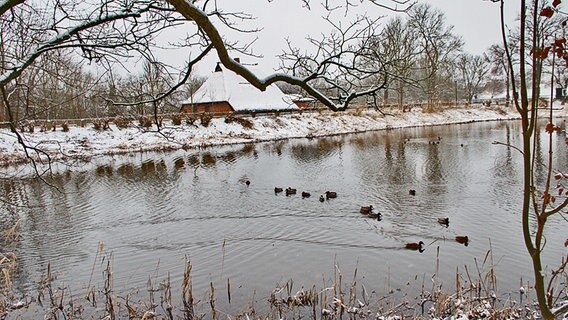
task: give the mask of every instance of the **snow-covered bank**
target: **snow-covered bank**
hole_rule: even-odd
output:
[[[153,150],[171,150],[216,145],[265,141],[291,138],[312,137],[395,128],[438,125],[479,121],[518,119],[518,114],[510,107],[499,106],[481,107],[473,108],[451,108],[432,113],[426,113],[417,108],[405,113],[388,110],[386,115],[374,110],[354,110],[342,113],[320,112],[248,118],[252,123],[252,128],[246,128],[237,122],[225,123],[224,118],[214,118],[207,127],[202,126],[198,120],[193,125],[183,124],[177,127],[167,122],[160,132],[143,130],[135,125],[121,130],[111,123],[109,131],[96,131],[91,124],[84,127],[70,127],[68,133],[59,128],[55,131],[40,132],[37,128],[34,133],[25,132],[21,134],[27,145],[40,149],[54,160],[82,159],[87,160],[97,156]],[[19,163],[25,161],[25,153],[15,134],[4,128],[0,132],[0,164]],[[564,117],[568,114],[562,105],[555,109],[555,116]],[[37,156],[36,152],[28,149],[28,155]]]

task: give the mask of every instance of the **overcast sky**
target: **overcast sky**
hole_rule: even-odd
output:
[[[270,2],[266,0],[245,1],[223,0],[218,0],[221,7],[230,6],[237,10],[250,13],[255,16],[256,20],[240,24],[249,28],[262,27],[261,31],[253,35],[244,35],[230,32],[229,37],[248,40],[257,39],[252,48],[254,53],[264,55],[263,60],[256,60],[249,58],[243,58],[244,62],[257,62],[261,70],[266,73],[278,66],[279,60],[275,57],[286,48],[285,38],[289,38],[298,48],[306,45],[305,38],[308,34],[313,37],[321,37],[321,33],[328,33],[329,27],[321,18],[324,13],[317,4],[318,0],[312,1],[312,10],[303,9],[299,0],[274,0]],[[475,54],[482,54],[490,45],[501,42],[500,27],[499,4],[486,0],[418,0],[441,10],[445,13],[448,25],[453,25],[455,33],[463,37],[465,44],[465,51]],[[365,5],[349,12],[350,17],[344,18],[341,13],[336,13],[336,18],[348,22],[357,14],[365,13],[371,16],[393,16],[393,12],[370,5]],[[519,11],[519,0],[508,0],[506,4],[506,20],[508,24],[513,25]],[[198,74],[206,74],[211,72],[217,59],[214,54],[198,67]],[[380,21],[386,22],[387,18]]]

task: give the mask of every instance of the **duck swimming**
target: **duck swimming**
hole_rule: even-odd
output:
[[[447,226],[449,225],[449,218],[447,217],[443,217],[445,218],[438,218],[437,221],[439,224]]]
[[[328,199],[333,198],[337,198],[337,194],[336,192],[326,191],[325,194],[326,194],[326,198]]]
[[[413,250],[419,250],[417,251],[422,252],[424,251],[423,246],[424,245],[423,241],[419,241],[418,243],[407,243],[405,246],[406,249]]]
[[[296,194],[296,192],[297,190],[293,188],[289,187],[286,190],[286,195],[291,195]]]
[[[274,190],[275,193],[279,193],[283,191],[283,188],[275,187]]]
[[[372,212],[367,215],[369,218],[376,219],[379,221],[383,219],[380,218],[382,218],[382,214],[380,212],[374,213]]]
[[[465,244],[463,245],[468,246],[469,239],[468,236],[456,236],[455,239],[455,241],[461,244]]]
[[[360,213],[364,215],[368,215],[368,214],[372,213],[373,209],[373,206],[371,205],[369,206],[362,206],[360,209]]]
[[[301,193],[302,197],[303,198],[307,198],[311,196],[311,194],[307,192],[303,192]]]

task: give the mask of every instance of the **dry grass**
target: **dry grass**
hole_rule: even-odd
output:
[[[455,292],[449,292],[438,279],[438,268],[432,277],[423,276],[421,289],[415,297],[393,290],[381,296],[359,282],[357,267],[351,275],[344,275],[338,265],[334,269],[333,278],[323,282],[323,286],[297,286],[292,279],[279,285],[265,297],[256,298],[255,292],[249,305],[231,313],[228,309],[231,303],[231,281],[227,279],[226,288],[216,288],[211,282],[205,293],[199,294],[194,291],[192,273],[193,266],[187,256],[181,283],[172,284],[169,272],[162,281],[154,277],[148,277],[146,291],[136,291],[129,295],[119,295],[113,286],[112,253],[106,253],[102,242],[99,246],[85,293],[71,292],[69,288],[53,283],[56,279],[48,263],[46,272],[39,283],[36,300],[27,300],[14,309],[9,302],[0,303],[0,318],[26,318],[26,314],[33,313],[36,319],[218,319],[392,319],[455,319],[459,317],[473,319],[536,319],[537,314],[529,296],[520,295],[520,303],[510,296],[503,299],[497,295],[497,281],[493,267],[493,260],[490,250],[481,262],[475,261],[475,268],[471,270],[465,267],[463,271],[456,270],[455,281]],[[226,295],[229,305],[218,303],[218,295]],[[91,281],[96,274],[103,274],[102,282]],[[96,272],[96,266],[103,268],[102,272]],[[15,231],[6,232],[12,237]]]
[[[17,258],[15,253],[11,252],[3,252],[0,250],[0,292],[5,292],[11,290],[12,286],[12,278],[17,266]],[[1,232],[0,235],[3,244],[1,247],[7,247],[19,238],[19,222],[16,222],[12,227]]]

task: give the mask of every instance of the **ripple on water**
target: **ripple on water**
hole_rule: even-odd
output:
[[[456,266],[482,261],[491,247],[502,283],[517,284],[521,274],[527,274],[527,258],[519,237],[518,208],[518,161],[507,149],[491,145],[490,141],[507,139],[505,129],[490,123],[390,131],[311,140],[301,139],[256,145],[230,146],[187,152],[146,154],[140,159],[128,158],[118,167],[99,167],[88,177],[72,174],[56,180],[66,196],[30,182],[23,187],[6,185],[9,199],[37,198],[37,204],[44,207],[26,212],[21,234],[21,261],[24,269],[42,269],[48,260],[56,263],[70,279],[83,283],[88,281],[98,241],[104,241],[106,252],[113,252],[116,280],[128,287],[144,287],[156,270],[172,273],[172,281],[181,279],[185,256],[192,260],[196,288],[206,289],[210,282],[224,284],[227,277],[248,294],[257,289],[267,293],[275,284],[290,280],[310,286],[333,274],[335,262],[348,272],[359,266],[366,287],[381,291],[388,279],[391,287],[402,287],[418,275],[428,277],[435,272],[436,258],[440,261],[439,276],[451,282],[455,277]],[[552,253],[546,262],[554,261],[562,252],[564,232],[553,232],[547,236]],[[359,207],[372,205],[383,214],[380,222],[359,214]],[[403,248],[406,242],[426,242],[426,250],[423,254]],[[298,188],[298,194],[289,197],[273,192],[275,186]],[[327,190],[336,191],[339,198],[319,202],[317,198]],[[454,241],[455,235],[468,235],[472,241],[467,247]],[[437,222],[438,217],[449,217],[450,223],[446,228]],[[311,198],[301,199],[301,191],[311,192]],[[427,144],[440,135],[440,144]],[[553,224],[556,231],[566,226]],[[416,190],[416,196],[409,195],[410,189]]]

